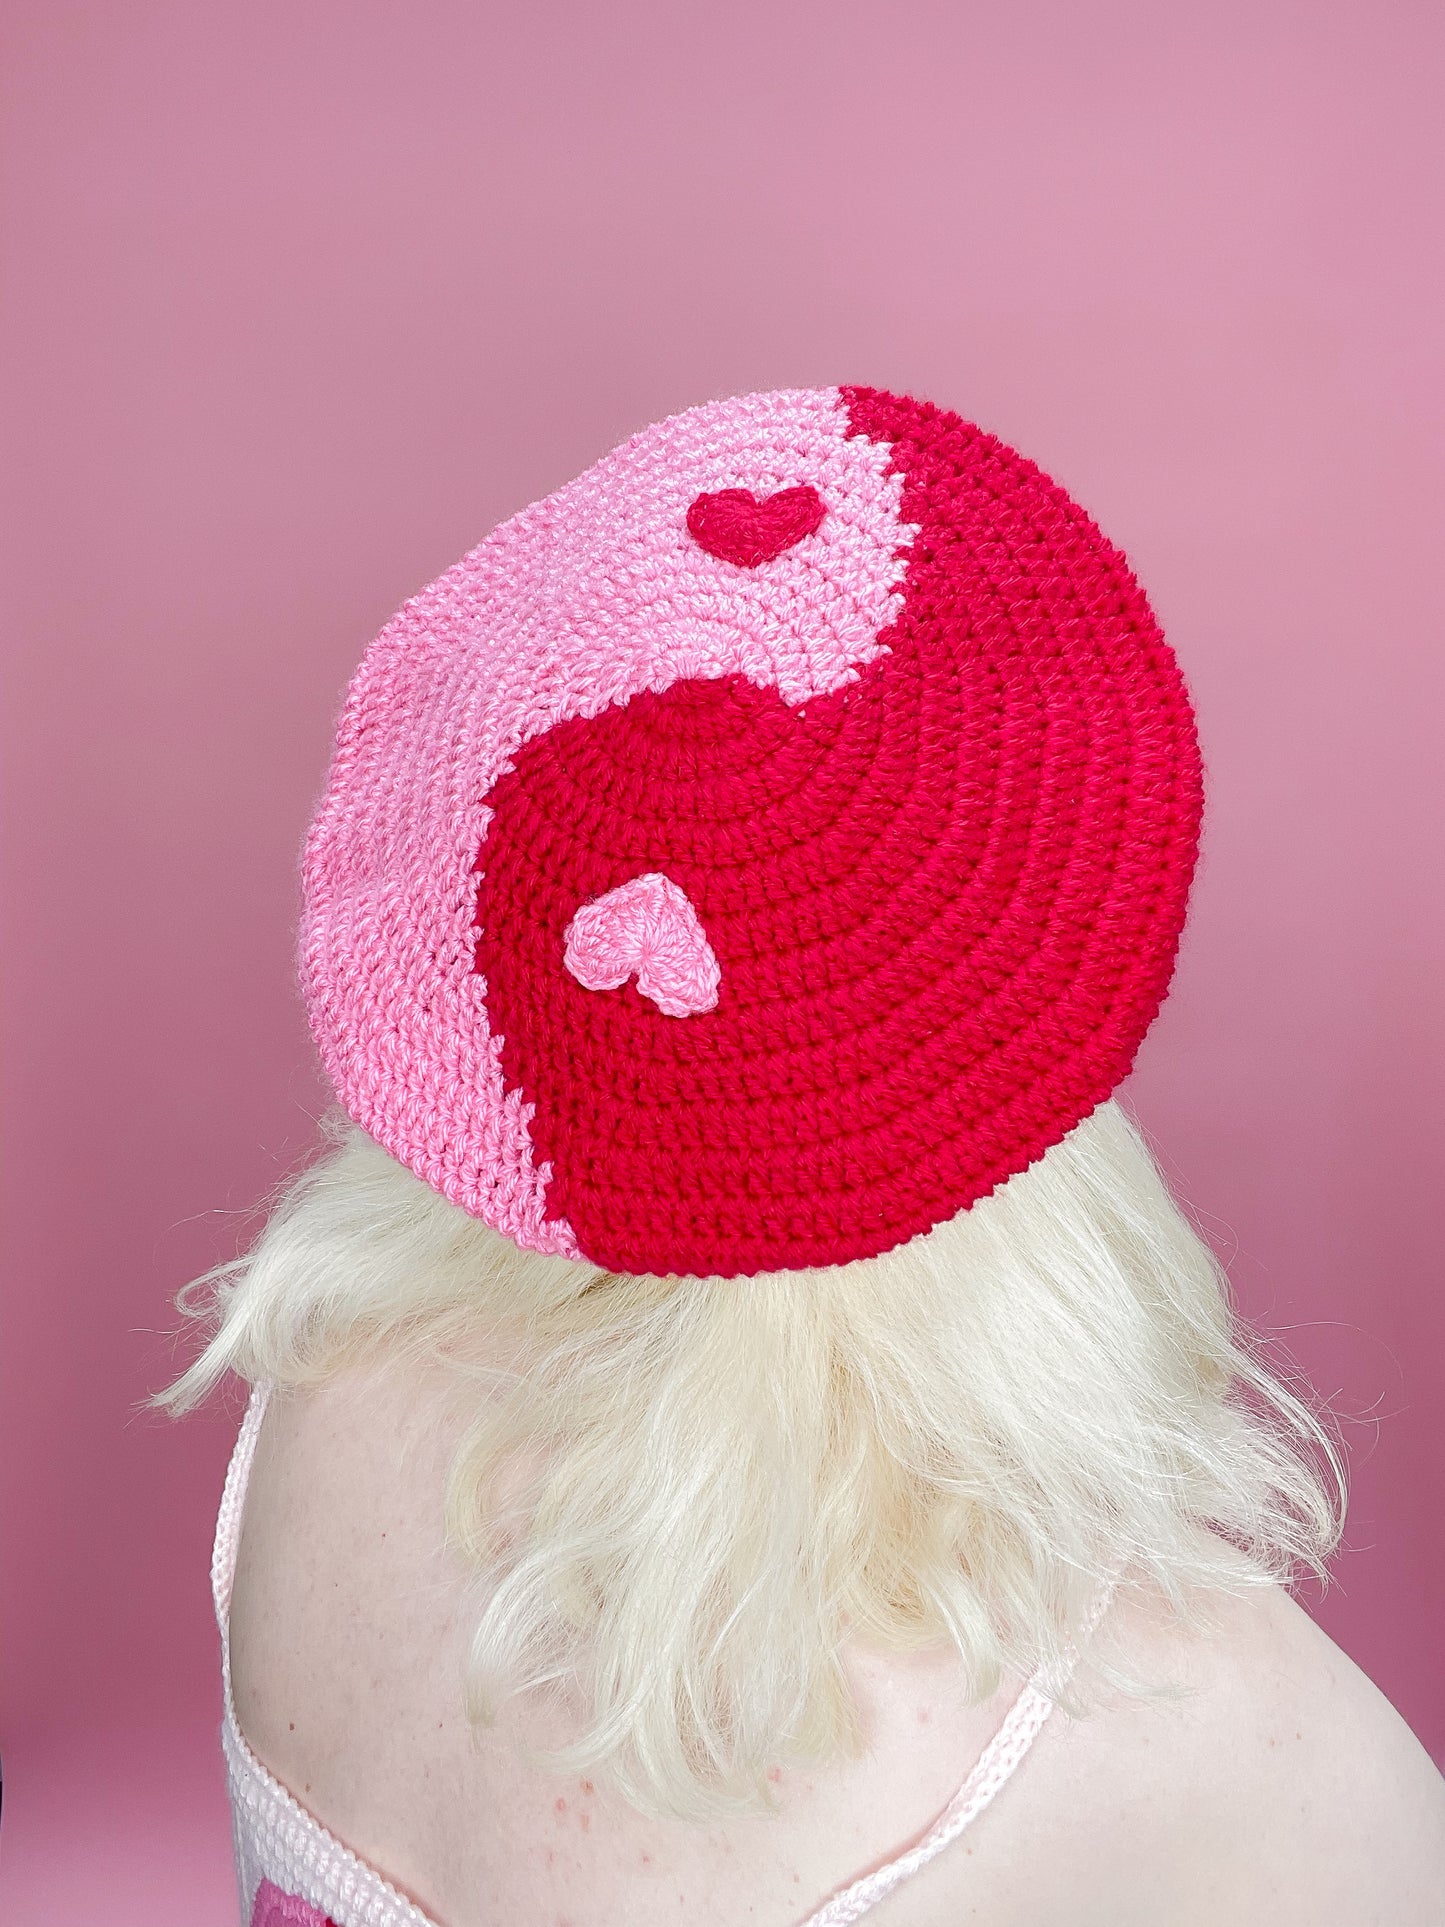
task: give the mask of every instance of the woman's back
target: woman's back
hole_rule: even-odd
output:
[[[865,1757],[817,1772],[777,1774],[780,1814],[698,1828],[647,1819],[584,1778],[564,1779],[525,1768],[510,1739],[558,1745],[576,1731],[535,1694],[507,1707],[497,1728],[475,1735],[462,1710],[461,1686],[476,1609],[475,1581],[443,1546],[443,1496],[460,1429],[456,1405],[437,1369],[396,1365],[273,1399],[260,1435],[246,1506],[231,1621],[238,1725],[262,1761],[314,1816],[445,1927],[660,1927],[678,1921],[796,1927],[829,1896],[913,1844],[948,1804],[1025,1684],[1014,1674],[985,1705],[969,1707],[954,1656],[847,1654],[869,1742]],[[1196,1689],[1178,1703],[1110,1699],[1085,1722],[1054,1713],[998,1799],[962,1836],[881,1903],[876,1918],[911,1927],[974,1919],[1000,1927],[1037,1923],[1330,1923],[1445,1922],[1445,1784],[1393,1708],[1281,1589],[1224,1602],[1221,1637],[1210,1644],[1168,1630],[1163,1615],[1132,1594],[1118,1597],[1101,1629],[1138,1667]]]

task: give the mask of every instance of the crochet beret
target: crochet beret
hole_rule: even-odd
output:
[[[1203,793],[1194,719],[1178,666],[1126,561],[1060,487],[1001,441],[938,406],[862,387],[763,393],[706,404],[642,431],[557,492],[517,514],[402,608],[369,648],[349,690],[327,787],[306,844],[300,970],[323,1064],[351,1118],[433,1188],[524,1247],[638,1273],[728,1275],[841,1263],[881,1253],[956,1214],[1040,1157],[1111,1093],[1128,1071],[1170,980],[1196,855]]]

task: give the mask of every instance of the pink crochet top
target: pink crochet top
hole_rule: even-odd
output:
[[[218,1520],[212,1566],[213,1593],[222,1646],[224,1693],[223,1745],[232,1810],[243,1927],[441,1927],[313,1818],[258,1760],[238,1728],[231,1689],[229,1612],[246,1486],[269,1389],[263,1384],[253,1391],[227,1474]],[[858,1919],[953,1842],[996,1796],[1023,1759],[1053,1708],[1037,1673],[1021,1693],[957,1794],[918,1840],[883,1865],[834,1893],[800,1927],[842,1927]],[[1100,1589],[1083,1630],[1086,1638],[1106,1610],[1115,1588],[1112,1582]],[[1060,1685],[1066,1682],[1079,1656],[1071,1645]]]

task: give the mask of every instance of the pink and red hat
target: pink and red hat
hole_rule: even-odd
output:
[[[1191,707],[1178,667],[1126,562],[1069,496],[1026,459],[951,412],[873,389],[765,393],[703,405],[640,432],[557,493],[517,514],[403,608],[369,648],[349,691],[326,793],[306,842],[301,963],[309,1014],[325,1067],[352,1119],[435,1189],[523,1246],[633,1272],[733,1275],[846,1262],[880,1253],[951,1217],[1039,1158],[1118,1086],[1168,988],[1197,850],[1202,775]]]

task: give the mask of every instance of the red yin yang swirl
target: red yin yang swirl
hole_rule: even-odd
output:
[[[494,787],[480,871],[476,954],[506,1080],[531,1106],[534,1153],[551,1166],[546,1215],[568,1220],[585,1255],[614,1270],[731,1275],[838,1263],[877,1254],[952,1216],[1040,1157],[1119,1084],[1168,987],[1197,849],[1202,789],[1193,718],[1178,667],[1129,568],[1083,511],[1034,465],[953,413],[873,390],[843,390],[852,433],[886,443],[903,482],[900,516],[921,530],[909,550],[902,611],[854,682],[796,708],[739,676],[688,681],[558,725],[526,745]],[[644,873],[662,873],[687,895],[721,968],[715,1008],[668,1016],[635,985],[591,991],[564,968],[565,932],[578,908]]]

